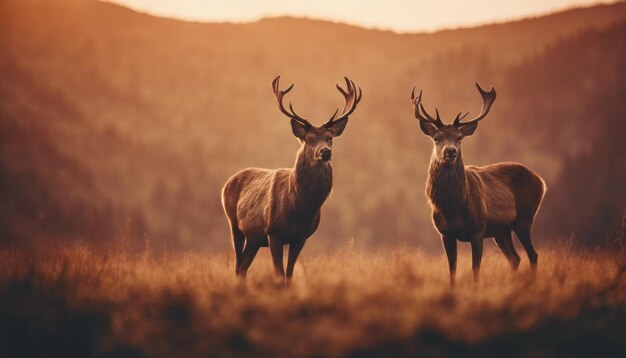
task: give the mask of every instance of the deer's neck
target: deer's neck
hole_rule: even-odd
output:
[[[316,161],[310,161],[305,158],[305,154],[302,149],[298,154],[295,165],[291,174],[290,183],[290,189],[294,211],[302,213],[316,214],[329,195],[332,189],[332,168],[330,163],[326,164]],[[310,162],[316,162],[312,166]]]
[[[429,172],[426,189],[426,194],[432,204],[445,215],[451,215],[458,211],[458,209],[464,205],[466,201],[466,196],[467,184],[464,165],[460,157],[452,164],[441,163],[433,157],[430,164]]]

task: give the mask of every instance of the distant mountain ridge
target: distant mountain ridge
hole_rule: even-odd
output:
[[[247,24],[205,24],[153,17],[112,4],[94,1],[14,0],[0,2],[0,235],[0,240],[84,238],[101,244],[124,239],[141,247],[146,237],[159,245],[171,244],[182,248],[227,247],[227,228],[219,202],[220,185],[236,170],[245,166],[280,167],[292,165],[297,147],[287,120],[278,111],[268,83],[281,72],[284,84],[297,83],[290,97],[300,113],[320,124],[342,102],[334,86],[346,74],[362,87],[365,97],[336,145],[334,193],[323,210],[323,220],[311,249],[344,245],[349,236],[366,247],[414,242],[426,248],[439,246],[422,192],[431,145],[418,129],[407,98],[413,83],[424,90],[427,108],[438,107],[447,121],[461,108],[479,111],[480,101],[473,82],[496,86],[499,97],[490,116],[464,145],[465,164],[482,164],[506,160],[522,161],[543,175],[551,188],[562,187],[563,169],[599,141],[582,128],[592,106],[598,106],[598,98],[608,98],[605,114],[597,123],[616,125],[611,119],[623,113],[623,104],[611,94],[623,88],[625,2],[568,11],[532,19],[429,34],[398,34],[321,21],[289,18],[269,19]],[[611,232],[624,190],[615,189],[616,203],[604,201],[595,204],[612,214],[580,233],[591,243],[604,226]],[[555,236],[563,233],[566,224],[540,226]],[[567,210],[559,220],[546,211],[545,222],[567,222]],[[559,200],[571,207],[566,190]]]

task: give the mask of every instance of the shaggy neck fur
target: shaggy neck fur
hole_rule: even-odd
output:
[[[450,215],[456,212],[466,201],[466,195],[467,185],[464,166],[460,155],[454,163],[450,164],[440,162],[432,155],[426,189],[426,194],[432,205],[434,206],[445,215]]]
[[[292,202],[294,203],[294,210],[304,214],[313,214],[317,212],[329,195],[332,189],[332,168],[330,163],[325,163],[307,157],[306,152],[302,147],[297,155],[296,162],[291,174],[289,188],[290,186],[290,193],[294,199]]]

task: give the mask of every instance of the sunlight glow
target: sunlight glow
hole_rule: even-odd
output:
[[[194,21],[211,22],[251,22],[266,17],[288,16],[313,18],[347,23],[364,27],[404,32],[433,31],[446,28],[466,27],[481,24],[506,21],[548,13],[573,7],[616,2],[608,0],[503,0],[499,1],[487,0],[466,1],[462,0],[429,0],[425,1],[405,0],[394,1],[392,5],[386,0],[345,0],[341,1],[323,0],[250,0],[228,1],[184,0],[107,0],[133,9],[155,15]]]

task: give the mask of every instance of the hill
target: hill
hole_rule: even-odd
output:
[[[107,3],[93,1],[11,0],[0,3],[0,236],[7,241],[76,239],[107,245],[116,239],[140,246],[146,238],[158,246],[227,248],[227,229],[218,198],[222,183],[235,171],[246,166],[283,167],[292,165],[297,147],[286,119],[277,111],[269,81],[282,72],[284,81],[297,83],[291,98],[301,114],[321,124],[341,102],[333,84],[347,75],[363,88],[364,96],[345,133],[335,144],[335,191],[323,211],[322,225],[311,242],[313,249],[345,244],[351,237],[366,248],[406,241],[428,248],[439,247],[423,192],[431,144],[419,131],[407,99],[413,83],[424,89],[427,107],[437,106],[448,121],[461,107],[477,111],[481,101],[472,83],[494,84],[499,99],[475,136],[464,143],[465,163],[482,164],[504,160],[522,161],[545,177],[551,190],[539,219],[540,234],[570,235],[572,217],[585,217],[583,227],[573,226],[582,242],[594,246],[619,227],[625,203],[624,159],[620,136],[623,132],[626,2],[581,9],[521,21],[425,34],[394,34],[321,21],[286,18],[268,19],[248,24],[202,24],[153,17]],[[576,181],[583,174],[596,182]],[[582,185],[589,195],[579,198]]]

